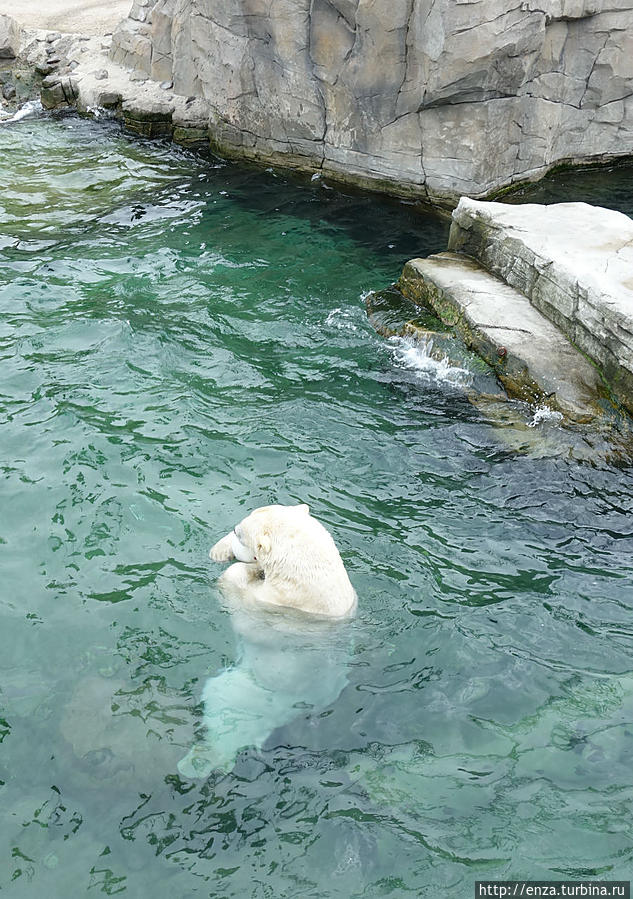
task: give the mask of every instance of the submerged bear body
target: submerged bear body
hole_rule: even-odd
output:
[[[212,771],[231,771],[239,751],[251,746],[260,751],[275,730],[292,722],[300,714],[317,713],[336,701],[347,683],[350,635],[343,622],[351,617],[358,601],[333,540],[327,530],[309,514],[308,506],[272,506],[256,509],[211,549],[210,557],[219,562],[233,562],[218,581],[229,612],[237,643],[236,662],[207,680],[202,691],[204,736],[177,765],[182,776],[193,778],[207,777]]]

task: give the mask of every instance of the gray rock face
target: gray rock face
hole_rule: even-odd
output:
[[[476,3],[457,0],[283,0],[136,0],[129,18],[113,36],[112,58],[159,80],[173,80],[175,93],[205,98],[213,107],[212,138],[227,153],[326,172],[405,195],[425,196],[450,205],[462,194],[481,196],[513,181],[537,177],[557,162],[618,156],[633,153],[633,0],[480,0]]]
[[[42,82],[41,97],[42,106],[46,109],[53,109],[65,106],[74,106],[76,102],[79,92],[77,82],[71,77],[67,76],[61,76],[53,74],[46,77]]]
[[[174,104],[169,102],[151,101],[144,98],[138,100],[134,99],[122,101],[122,115],[126,126],[129,130],[146,137],[154,138],[161,137],[170,138],[173,132],[172,119]]]
[[[523,294],[579,348],[600,367],[616,397],[633,413],[633,221],[621,213],[582,203],[513,206],[497,203],[485,203],[463,198],[454,212],[448,248],[475,257],[489,271]]]
[[[8,15],[0,15],[0,58],[9,59],[13,59],[17,57],[19,52],[22,36],[22,30],[16,21]]]
[[[588,422],[600,416],[600,402],[604,392],[598,370],[576,349],[556,327],[531,305],[523,293],[491,274],[474,260],[462,255],[448,252],[409,261],[398,284],[405,296],[432,308],[445,323],[452,326],[470,348],[474,349],[492,368],[511,396],[558,411],[569,421]]]
[[[129,17],[121,23],[113,37],[110,53],[112,60],[133,70],[140,74],[149,75],[151,67],[152,48],[150,38],[150,30],[148,26]]]

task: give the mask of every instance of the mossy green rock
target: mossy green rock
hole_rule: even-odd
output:
[[[405,296],[429,307],[446,323],[454,327],[468,346],[476,351],[492,367],[510,395],[535,404],[547,404],[550,408],[561,412],[568,421],[587,422],[602,416],[606,393],[598,370],[546,319],[537,311],[521,293],[486,271],[473,259],[453,253],[443,253],[424,259],[411,260],[405,267],[398,286]]]

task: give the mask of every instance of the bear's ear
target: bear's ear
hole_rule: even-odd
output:
[[[309,515],[310,513],[310,508],[308,504],[301,504],[297,506],[297,510],[305,514]]]
[[[271,541],[269,532],[265,530],[258,535],[256,547],[256,558],[261,560],[261,557],[269,554],[271,550]]]

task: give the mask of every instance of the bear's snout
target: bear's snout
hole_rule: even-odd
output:
[[[236,531],[234,529],[231,539],[231,546],[234,557],[239,561],[245,563],[252,563],[257,561],[256,557],[241,541],[237,535]]]

